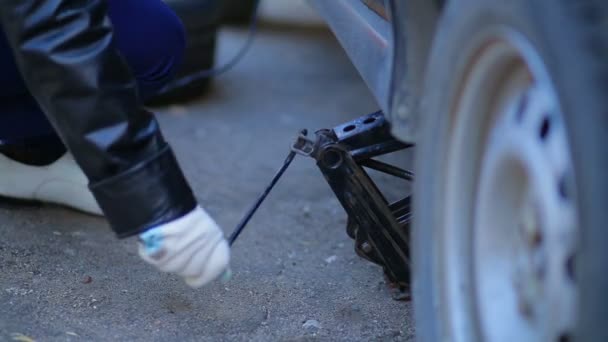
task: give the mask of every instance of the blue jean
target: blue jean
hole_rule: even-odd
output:
[[[107,0],[109,17],[114,27],[114,37],[116,46],[123,56],[137,82],[140,98],[144,100],[152,96],[168,83],[182,59],[186,42],[185,30],[179,18],[162,0]],[[0,144],[20,144],[32,140],[57,139],[54,130],[25,85],[18,70],[11,50],[3,33],[0,33]]]

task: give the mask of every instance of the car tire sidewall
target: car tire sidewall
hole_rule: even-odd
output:
[[[441,170],[445,167],[448,131],[450,123],[448,113],[451,101],[455,100],[456,88],[460,81],[459,76],[468,57],[463,53],[473,37],[481,31],[499,26],[512,28],[524,36],[533,45],[543,61],[553,82],[563,113],[574,165],[576,197],[581,233],[581,252],[576,261],[576,274],[581,293],[577,337],[587,340],[608,339],[605,322],[601,324],[608,316],[607,305],[597,303],[608,303],[607,291],[608,279],[601,260],[608,260],[608,248],[603,247],[608,241],[603,225],[608,219],[607,211],[602,208],[608,201],[608,180],[600,174],[608,168],[608,154],[603,151],[608,144],[608,101],[602,92],[608,90],[608,38],[608,31],[596,26],[606,26],[602,18],[608,6],[598,1],[577,1],[567,2],[516,0],[512,1],[456,0],[449,3],[442,16],[428,66],[421,108],[422,117],[416,155],[415,214],[412,234],[413,290],[417,338],[422,341],[450,340],[449,332],[442,326],[438,279],[439,259],[438,241],[441,237],[437,229],[442,218],[438,213],[443,212]]]

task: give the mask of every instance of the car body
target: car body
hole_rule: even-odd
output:
[[[367,84],[379,105],[393,125],[393,132],[399,138],[405,141],[413,141],[415,128],[410,124],[416,120],[415,110],[426,63],[437,21],[442,5],[440,1],[411,0],[403,1],[363,0],[359,1],[347,0],[324,1],[320,0],[309,0],[329,25],[359,72]]]

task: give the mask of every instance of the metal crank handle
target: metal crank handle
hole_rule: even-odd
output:
[[[280,178],[284,173],[294,159],[296,152],[291,151],[288,155],[279,171],[275,175],[273,179],[246,214],[237,226],[233,233],[231,235],[228,240],[230,246],[232,246],[252,217],[265,199],[273,188]]]

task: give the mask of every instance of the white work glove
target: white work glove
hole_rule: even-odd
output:
[[[187,285],[196,288],[207,284],[222,275],[227,278],[230,274],[229,268],[230,250],[222,231],[212,218],[198,205],[193,211],[180,218],[140,234],[139,254],[147,262],[155,266],[161,271],[174,273],[184,278]]]

